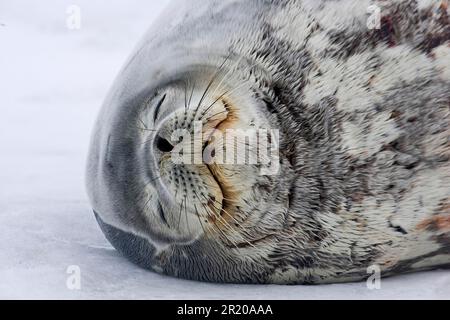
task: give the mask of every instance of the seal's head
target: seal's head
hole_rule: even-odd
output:
[[[209,64],[187,64],[174,70],[162,70],[148,87],[127,99],[118,99],[114,93],[111,100],[106,102],[94,136],[89,160],[88,187],[97,217],[112,243],[127,255],[154,269],[174,273],[190,278],[220,281],[238,281],[246,273],[238,272],[225,275],[230,267],[241,268],[258,260],[259,254],[276,229],[283,225],[287,208],[287,194],[280,177],[279,138],[275,121],[267,106],[269,102],[263,85],[255,87],[253,73],[262,81],[265,73],[256,65],[230,53],[225,56],[208,57]],[[139,246],[123,248],[123,239],[117,240],[118,232],[124,232],[135,239],[139,238]],[[203,274],[202,268],[212,268],[217,267],[216,273]],[[247,269],[249,279],[255,267]],[[148,256],[141,258],[144,247]],[[111,111],[111,104],[121,102]]]

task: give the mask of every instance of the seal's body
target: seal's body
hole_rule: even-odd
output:
[[[368,267],[378,266],[384,275],[450,266],[450,15],[447,2],[442,0],[340,1],[297,0],[247,1],[200,1],[176,1],[145,37],[120,74],[101,112],[94,134],[88,163],[87,182],[90,198],[101,228],[114,246],[136,263],[159,272],[180,277],[206,281],[244,283],[323,283],[360,280],[368,277]],[[280,137],[274,142],[279,153],[267,163],[277,166],[276,173],[261,173],[261,164],[176,163],[169,155],[176,147],[171,135],[177,130],[193,134],[198,120],[204,125],[201,131],[225,132],[229,129],[277,129]],[[225,149],[230,147],[203,135],[200,149]]]

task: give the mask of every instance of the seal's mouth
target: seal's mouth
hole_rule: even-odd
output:
[[[210,221],[220,225],[219,226],[226,229],[230,223],[234,223],[235,217],[235,212],[236,204],[238,201],[238,194],[224,176],[217,165],[208,165],[208,169],[219,187],[222,194],[222,200],[220,208],[216,208],[218,207],[212,203],[208,203],[209,206],[220,210],[219,215],[225,220],[218,220],[213,216],[209,217]],[[213,198],[210,202],[216,202]]]
[[[209,217],[210,222],[214,223],[215,225],[225,229],[236,220],[234,212],[238,201],[238,193],[228,180],[220,165],[214,162],[208,163],[206,165],[211,175],[219,187],[222,195],[222,200],[219,204],[215,199],[211,199],[208,203],[208,205],[211,209],[219,211],[221,219],[217,219],[214,215]],[[206,141],[203,146],[203,151],[214,142],[214,134],[218,132],[224,135],[228,129],[232,129],[236,127],[236,124],[239,119],[239,109],[233,105],[227,97],[221,97],[220,101],[224,108],[223,112],[217,113],[221,115],[218,119],[211,119],[207,126],[212,127],[212,130],[208,133]],[[215,153],[215,149],[213,149],[213,153]]]

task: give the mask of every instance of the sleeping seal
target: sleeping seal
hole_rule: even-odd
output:
[[[87,187],[92,206],[102,230],[118,251],[139,265],[164,274],[203,281],[237,283],[312,284],[362,280],[368,278],[367,267],[378,266],[383,276],[450,266],[450,27],[447,0],[394,0],[390,1],[348,0],[249,0],[197,0],[186,3],[180,0],[173,3],[145,36],[120,73],[103,106],[94,131],[88,160]],[[234,139],[221,139],[229,133]],[[256,161],[249,161],[249,155],[256,156]]]

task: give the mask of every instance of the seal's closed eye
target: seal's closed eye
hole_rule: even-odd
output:
[[[158,210],[159,215],[161,219],[165,225],[169,226],[165,216],[164,211],[162,207],[160,202],[158,202],[157,210]]]
[[[154,115],[154,121],[155,123],[159,115],[159,110],[160,112],[161,107],[165,100],[167,95],[165,93],[158,103],[155,108]]]

